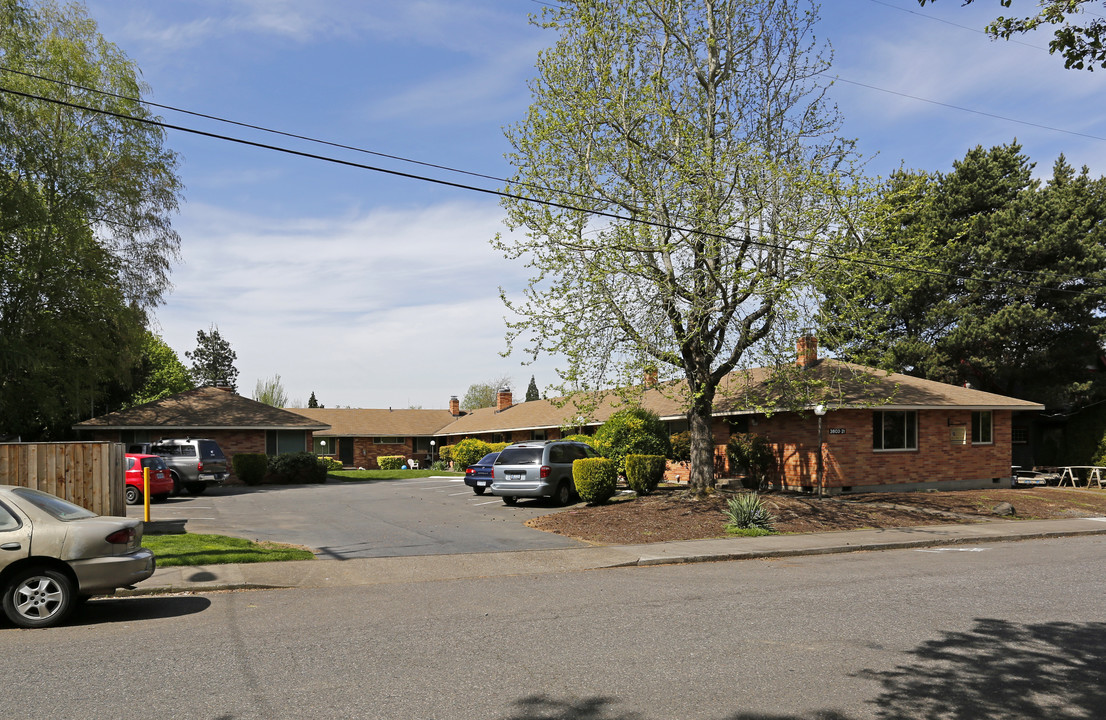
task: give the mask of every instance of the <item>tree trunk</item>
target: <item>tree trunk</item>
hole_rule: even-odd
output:
[[[714,442],[712,426],[712,415],[715,390],[713,386],[699,388],[698,392],[693,392],[688,414],[691,466],[689,480],[690,487],[700,495],[704,494],[715,485],[714,468]]]

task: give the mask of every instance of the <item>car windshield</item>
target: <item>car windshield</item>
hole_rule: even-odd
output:
[[[543,447],[520,447],[514,448],[508,447],[501,452],[495,463],[497,465],[535,465],[540,464],[542,457]]]
[[[167,468],[163,459],[159,457],[148,457],[142,459],[142,467],[158,470]]]
[[[19,487],[12,490],[13,494],[26,501],[57,519],[62,521],[66,521],[85,518],[97,517],[96,513],[52,495],[28,488]]]

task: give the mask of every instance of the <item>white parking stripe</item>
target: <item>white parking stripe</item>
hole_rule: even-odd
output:
[[[467,495],[472,493],[465,491],[467,492],[454,493],[450,493],[449,496],[452,496]]]
[[[500,502],[501,501],[497,499],[495,500],[487,501],[485,502],[475,503],[474,506],[478,506],[482,505],[491,504],[496,502]]]

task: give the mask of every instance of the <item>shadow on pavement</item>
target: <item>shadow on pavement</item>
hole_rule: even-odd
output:
[[[1019,624],[997,619],[977,619],[973,628],[965,632],[949,632],[906,653],[913,658],[889,670],[864,670],[856,676],[882,685],[880,695],[868,701],[875,716],[887,720],[915,720],[919,718],[959,718],[975,720],[999,720],[1101,717],[1106,703],[1106,686],[1101,682],[1106,664],[1106,623],[1068,623]],[[564,699],[535,695],[513,701],[507,720],[660,720],[631,711],[618,711],[619,699],[607,696]],[[763,713],[739,711],[718,720],[851,720],[851,716],[836,710],[824,709],[801,713]]]
[[[206,597],[192,596],[173,597],[169,596],[151,596],[128,598],[99,598],[90,600],[76,609],[65,624],[70,625],[92,625],[117,622],[132,622],[179,617],[204,612],[212,603]]]
[[[914,661],[886,671],[866,671],[860,676],[880,682],[885,689],[874,701],[880,718],[971,718],[981,720],[1017,718],[1100,717],[1106,702],[1106,688],[1100,681],[1106,661],[1106,624],[1060,622],[1025,625],[998,619],[976,619],[974,628],[965,632],[950,632],[911,651]]]

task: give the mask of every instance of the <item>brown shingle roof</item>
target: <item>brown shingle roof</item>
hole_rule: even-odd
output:
[[[201,387],[142,405],[93,418],[76,424],[77,429],[157,429],[162,428],[185,429],[254,429],[307,430],[318,431],[328,429],[327,424],[214,387]]]
[[[325,434],[329,436],[431,436],[437,434],[440,429],[455,419],[448,410],[433,410],[411,409],[394,410],[382,409],[296,408],[289,411],[321,423],[325,423],[331,427]]]

